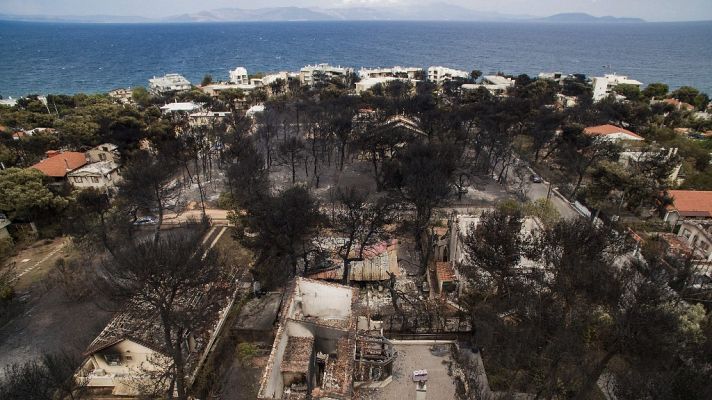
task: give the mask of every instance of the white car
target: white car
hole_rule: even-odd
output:
[[[151,216],[145,216],[137,219],[133,224],[136,225],[154,225],[157,223],[157,219],[155,217]]]

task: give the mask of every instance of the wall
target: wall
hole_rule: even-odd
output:
[[[116,154],[110,151],[106,151],[96,148],[88,150],[85,154],[86,158],[89,163],[92,163],[104,161],[111,161],[118,162],[118,158]]]
[[[693,248],[700,252],[707,261],[712,261],[712,234],[708,233],[704,228],[704,225],[688,222],[683,222],[679,231],[679,236],[685,240]]]
[[[322,283],[299,280],[297,286],[298,292],[301,296],[302,311],[305,316],[312,316],[324,318],[339,319],[347,319],[351,314],[351,308],[353,292],[350,288],[340,287]]]
[[[137,371],[142,369],[147,370],[156,370],[157,366],[150,361],[158,356],[154,351],[134,342],[125,340],[115,345],[96,353],[91,356],[95,367],[105,370],[109,374],[127,374],[132,370]],[[104,354],[117,354],[122,356],[119,365],[114,366],[107,363]],[[126,358],[131,356],[131,361]]]
[[[103,189],[107,187],[113,187],[118,183],[120,179],[120,175],[118,174],[118,170],[115,170],[106,176],[97,175],[87,176],[68,176],[68,180],[70,184],[74,187],[82,189],[86,188],[90,188]],[[98,182],[94,182],[91,176],[97,178]],[[77,182],[75,178],[79,177],[81,178],[81,182]]]

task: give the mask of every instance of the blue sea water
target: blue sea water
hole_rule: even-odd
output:
[[[572,24],[461,22],[302,22],[187,24],[79,24],[0,22],[0,96],[15,96],[33,93],[66,93],[107,91],[119,87],[145,85],[150,77],[172,72],[181,73],[195,83],[208,73],[219,79],[227,79],[228,70],[238,66],[246,66],[249,72],[287,70],[297,70],[304,65],[322,62],[351,66],[416,66],[443,65],[469,70],[475,68],[485,72],[526,73],[534,75],[545,70],[596,75],[611,72],[628,75],[645,83],[664,82],[672,86],[691,85],[712,94],[712,22],[623,24]]]

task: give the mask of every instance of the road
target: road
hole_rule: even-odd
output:
[[[558,196],[552,191],[550,198],[551,203],[563,218],[572,218],[580,216],[573,208],[569,202]],[[543,182],[541,183],[532,183],[527,193],[527,197],[532,201],[542,199],[546,199],[549,188],[549,182]]]
[[[559,213],[562,218],[568,219],[581,216],[567,200],[557,194],[552,188],[549,198],[550,202]],[[527,198],[531,201],[535,201],[541,199],[546,199],[549,192],[550,183],[542,179],[542,183],[536,183],[530,182],[526,192]],[[528,172],[525,179],[528,179],[531,174],[537,174],[524,160],[516,160],[507,172],[507,178],[511,186],[516,186],[518,179],[515,173],[515,165],[524,166]]]
[[[165,213],[163,223],[165,225],[173,225],[183,223],[191,219],[199,222],[202,216],[202,210],[198,209],[190,210],[178,214],[172,213]],[[220,209],[206,209],[206,215],[211,219],[212,225],[222,225],[220,226],[228,225],[228,221],[227,217],[228,211]]]

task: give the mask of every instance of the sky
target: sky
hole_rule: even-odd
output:
[[[565,12],[585,12],[597,16],[610,15],[622,17],[637,17],[653,21],[712,20],[712,0],[520,0],[319,0],[262,0],[258,2],[254,0],[0,0],[0,13],[32,15],[107,15],[138,16],[155,18],[226,7],[251,8],[290,6],[313,7],[364,6],[376,6],[391,5],[407,7],[428,3],[443,2],[482,11],[539,16],[545,16]]]

